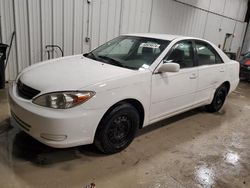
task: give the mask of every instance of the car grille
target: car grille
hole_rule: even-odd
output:
[[[27,99],[31,99],[40,93],[41,92],[28,86],[24,84],[19,80],[18,79],[17,87],[18,95],[23,98]]]

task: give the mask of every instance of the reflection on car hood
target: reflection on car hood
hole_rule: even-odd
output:
[[[42,91],[42,93],[47,92],[59,91],[72,90],[78,90],[85,87],[90,85],[95,84],[120,77],[126,75],[135,73],[135,71],[115,66],[92,60],[81,55],[76,55],[78,56],[73,56],[51,60],[49,61],[37,64],[26,69],[21,73],[20,80],[25,84],[29,86],[38,90]]]

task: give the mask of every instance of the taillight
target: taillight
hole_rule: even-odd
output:
[[[244,63],[244,65],[250,65],[250,60],[246,60]]]

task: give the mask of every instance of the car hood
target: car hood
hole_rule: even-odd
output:
[[[75,90],[80,90],[80,89],[94,84],[101,83],[105,83],[105,81],[118,78],[130,74],[134,74],[138,71],[131,70],[107,64],[100,62],[84,57],[81,55],[76,55],[78,56],[73,56],[51,60],[46,62],[36,64],[26,69],[20,74],[19,79],[25,84],[33,88],[41,91],[42,93],[58,91]]]

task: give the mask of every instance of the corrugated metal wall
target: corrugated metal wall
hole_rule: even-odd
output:
[[[13,80],[22,69],[37,62],[47,59],[45,46],[49,44],[56,44],[62,47],[65,55],[77,54],[87,52],[110,39],[123,33],[144,32],[151,32],[177,34],[195,36],[208,39],[217,44],[222,44],[226,33],[234,33],[236,34],[232,44],[232,51],[236,51],[241,45],[244,31],[246,25],[243,21],[246,10],[247,0],[143,0],[0,0],[0,7],[2,42],[9,44],[12,32],[16,30],[16,37],[13,44],[7,69],[7,80]],[[53,57],[58,57],[62,54],[56,49],[53,53]],[[86,42],[86,38],[90,38],[90,42]]]
[[[244,42],[243,46],[242,53],[246,53],[250,51],[250,24],[248,24],[247,32],[246,33]]]
[[[153,32],[170,33],[190,36],[194,36],[207,39],[213,42],[217,45],[223,46],[224,41],[226,33],[236,33],[231,46],[231,52],[237,52],[240,47],[241,47],[244,35],[245,29],[247,24],[244,22],[244,18],[247,8],[247,0],[210,0],[212,1],[204,0],[184,0],[174,1],[158,0],[154,2],[152,14],[151,26],[150,31]]]
[[[92,49],[117,36],[121,34],[127,33],[138,32],[149,32],[150,15],[152,4],[152,0],[94,0],[93,3],[91,11],[92,11],[91,17],[91,49]]]

